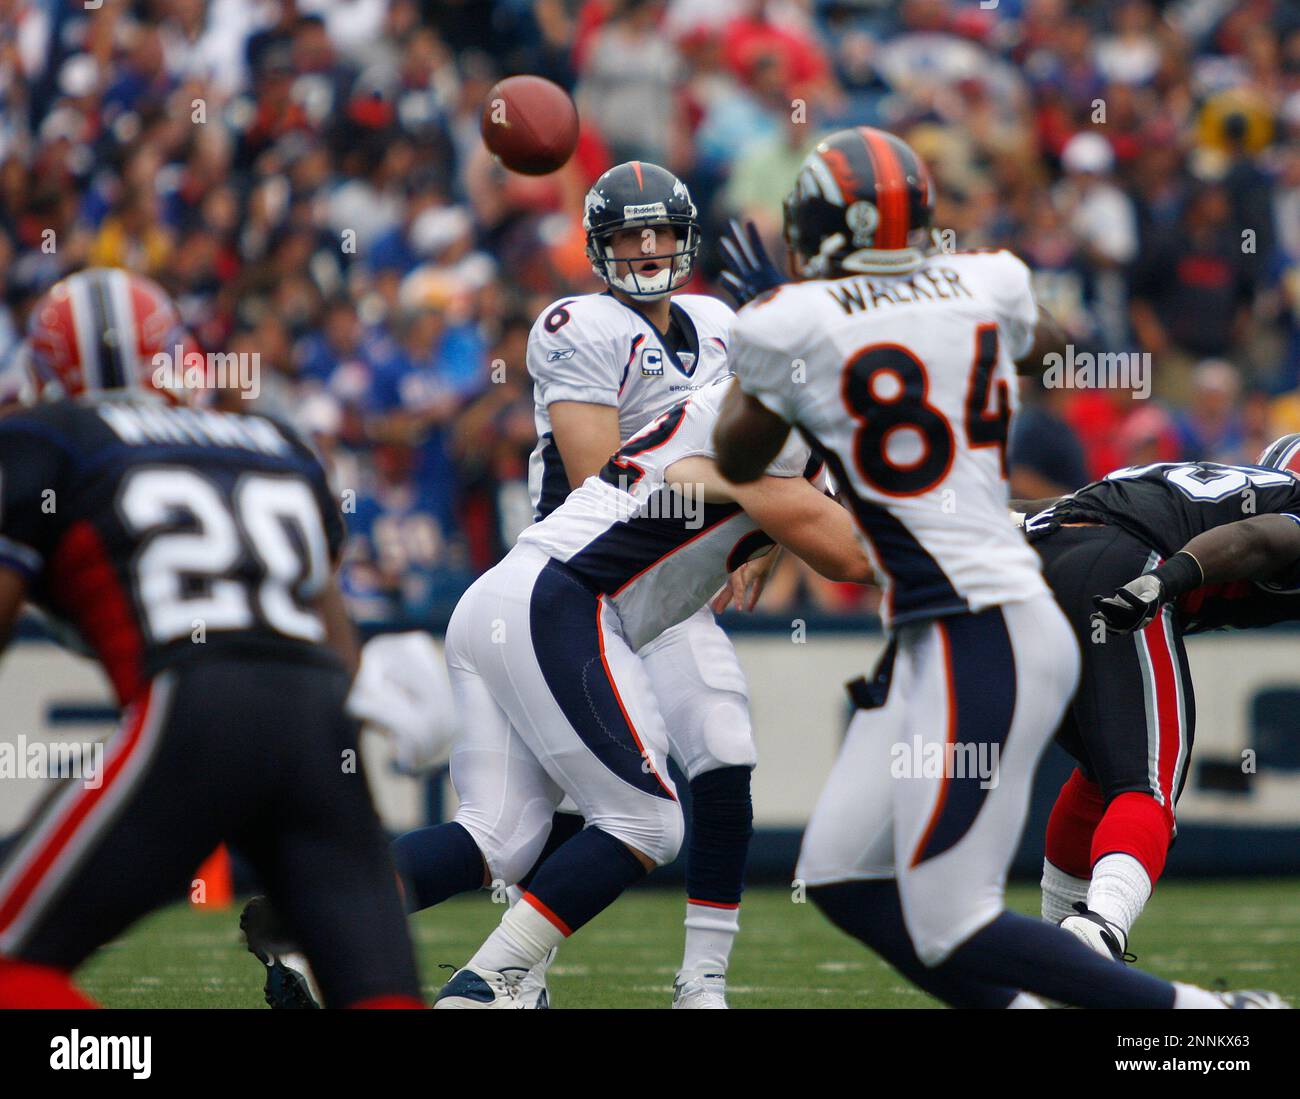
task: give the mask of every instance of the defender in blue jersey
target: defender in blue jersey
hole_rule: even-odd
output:
[[[356,724],[344,714],[355,650],[333,578],[343,527],[318,459],[290,429],[266,418],[186,408],[153,386],[155,353],[172,351],[176,312],[159,287],[126,272],[92,268],[56,285],[34,309],[31,346],[36,390],[54,401],[0,418],[0,630],[6,638],[26,603],[40,608],[103,666],[123,710],[122,724],[106,743],[102,783],[65,778],[56,785],[0,862],[0,1007],[84,1005],[69,982],[70,971],[148,912],[187,893],[196,867],[217,845],[228,841],[249,859],[310,961],[327,1005],[420,1006],[416,968],[382,835],[361,768],[340,765],[357,751]]]

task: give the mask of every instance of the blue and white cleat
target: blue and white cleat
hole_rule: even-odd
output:
[[[697,972],[695,973],[679,973],[674,980],[672,1009],[727,1009],[725,973],[718,973]]]
[[[526,1002],[521,992],[523,983],[530,971],[523,969],[509,969],[499,972],[467,966],[456,971],[440,991],[433,1004],[433,1009],[522,1009],[544,1006],[536,1002]]]
[[[1232,991],[1214,993],[1229,1009],[1256,1009],[1289,1010],[1292,1006],[1276,993],[1259,990]]]
[[[529,970],[520,982],[519,995],[525,1008],[547,1009],[551,1007],[547,982],[547,971],[556,956],[557,949],[553,946],[543,960]]]

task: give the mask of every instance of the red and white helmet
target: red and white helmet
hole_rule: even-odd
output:
[[[172,377],[180,371],[159,371],[155,356],[164,353],[171,358],[195,349],[167,292],[150,279],[125,270],[102,267],[85,269],[56,283],[36,302],[28,322],[27,361],[38,399],[49,400],[108,390],[133,389],[157,391],[178,402],[182,394],[155,383],[158,377]]]
[[[1257,465],[1290,472],[1300,478],[1300,433],[1291,433],[1280,437],[1272,442],[1260,456]]]

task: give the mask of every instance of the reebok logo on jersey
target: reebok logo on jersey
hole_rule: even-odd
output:
[[[551,362],[565,360],[571,358],[577,352],[575,347],[553,349],[548,353],[546,361]]]

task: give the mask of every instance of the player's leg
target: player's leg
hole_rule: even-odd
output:
[[[795,875],[807,888],[809,897],[836,926],[865,944],[912,982],[951,1006],[991,1008],[1042,1006],[1039,1001],[1007,988],[924,965],[917,956],[905,927],[895,881],[891,795],[893,746],[902,740],[906,671],[905,658],[896,668],[888,699],[882,708],[856,711],[839,755],[807,826]]]
[[[95,781],[67,778],[47,798],[11,848],[0,871],[0,1007],[70,1007],[90,1004],[71,986],[70,975],[97,947],[113,939],[148,911],[187,895],[194,870],[221,839],[221,820],[239,793],[226,789],[211,768],[219,767],[221,751],[196,736],[191,714],[181,704],[189,683],[176,672],[157,676],[106,742],[102,769]]]
[[[242,704],[228,716],[243,719],[250,729],[243,739],[267,742],[258,765],[267,775],[258,811],[247,815],[231,838],[252,863],[280,919],[305,954],[327,1007],[422,1007],[414,956],[387,840],[374,809],[357,742],[357,725],[343,712],[349,678],[340,671],[285,664],[267,667],[240,664]],[[212,720],[224,720],[223,707],[218,703]]]
[[[583,830],[585,822],[570,798],[564,797],[551,818],[550,827],[540,854],[526,873],[506,890],[507,904],[512,907],[520,903],[531,885],[532,879],[543,863],[563,845]],[[553,1006],[552,995],[548,985],[548,971],[558,955],[558,948],[552,948],[520,983],[519,994],[521,1001],[547,1007]]]
[[[404,885],[408,913],[438,904],[450,896],[493,884],[514,885],[532,868],[547,837],[554,809],[562,794],[511,725],[508,717],[475,667],[468,634],[480,628],[491,629],[494,616],[483,617],[484,606],[472,589],[454,614],[445,641],[452,690],[463,730],[454,747],[450,761],[451,777],[459,802],[453,821],[414,830],[398,837],[392,844],[393,859]]]
[[[1101,953],[1123,956],[1130,931],[1160,876],[1175,832],[1174,805],[1185,779],[1194,726],[1194,702],[1190,672],[1173,611],[1170,607],[1137,636],[1109,637],[1091,626],[1092,598],[1153,566],[1158,560],[1149,548],[1117,528],[1081,528],[1049,536],[1043,545],[1051,545],[1068,533],[1065,552],[1043,557],[1048,578],[1080,642],[1084,669],[1068,722],[1073,739],[1062,744],[1085,765],[1096,786],[1080,781],[1067,788],[1074,816],[1095,820],[1086,848],[1087,892],[1084,911],[1063,915],[1061,924]],[[1072,877],[1083,878],[1083,828],[1071,833]]]
[[[1143,700],[1142,714],[1119,738],[1115,710],[1096,717],[1087,733],[1106,807],[1092,838],[1092,874],[1086,906],[1111,928],[1121,931],[1120,948],[1125,949],[1134,922],[1140,915],[1164,869],[1168,851],[1176,835],[1175,805],[1185,780],[1194,727],[1194,694],[1185,650],[1171,607],[1133,638],[1113,639],[1132,643],[1132,654],[1125,653],[1120,671],[1139,672],[1142,692],[1130,688],[1130,698]]]
[[[752,830],[751,774],[756,758],[746,683],[733,645],[706,607],[667,631],[638,651],[648,674],[668,730],[670,753],[687,775],[691,794],[686,859],[687,896],[683,961],[675,982],[675,1007],[725,1007],[725,973],[738,929],[745,866]]]
[[[906,725],[910,741],[919,737],[923,754],[956,745],[952,759],[967,762],[894,783],[895,849],[904,918],[918,955],[926,964],[1078,1006],[1163,1008],[1224,1005],[1212,994],[1186,986],[1177,986],[1104,959],[1059,928],[1002,910],[1006,873],[1023,829],[1034,771],[1072,693],[1077,675],[1077,646],[1056,604],[1045,596],[971,615],[940,619],[912,635],[914,700],[929,699],[929,707],[909,706]]]
[[[1100,526],[1061,528],[1033,544],[1043,563],[1044,576],[1073,629],[1081,651],[1080,678],[1076,694],[1055,735],[1055,742],[1080,764],[1059,791],[1046,828],[1044,860],[1041,882],[1041,910],[1044,920],[1056,924],[1075,913],[1077,905],[1085,905],[1092,867],[1091,852],[1092,836],[1105,808],[1101,793],[1091,775],[1090,763],[1079,725],[1079,699],[1097,695],[1097,670],[1090,658],[1092,601],[1099,555],[1112,544],[1116,532]]]
[[[1046,830],[1044,863],[1041,881],[1041,910],[1044,921],[1056,924],[1076,913],[1076,905],[1086,905],[1089,884],[1091,879],[1091,849],[1093,835],[1104,811],[1104,801],[1099,787],[1077,767],[1061,788],[1051,812]]]
[[[485,978],[492,994],[491,1006],[515,1006],[518,980],[565,938],[594,917],[651,868],[674,858],[682,838],[681,812],[665,768],[668,741],[643,668],[618,631],[617,617],[566,568],[537,556],[533,583],[516,582],[497,594],[496,615],[506,632],[507,645],[491,646],[484,637],[473,636],[476,665],[523,740],[553,780],[576,803],[588,826],[561,846],[538,868],[522,901],[504,915],[500,925],[439,996],[441,1006],[487,1006],[479,984]]]

